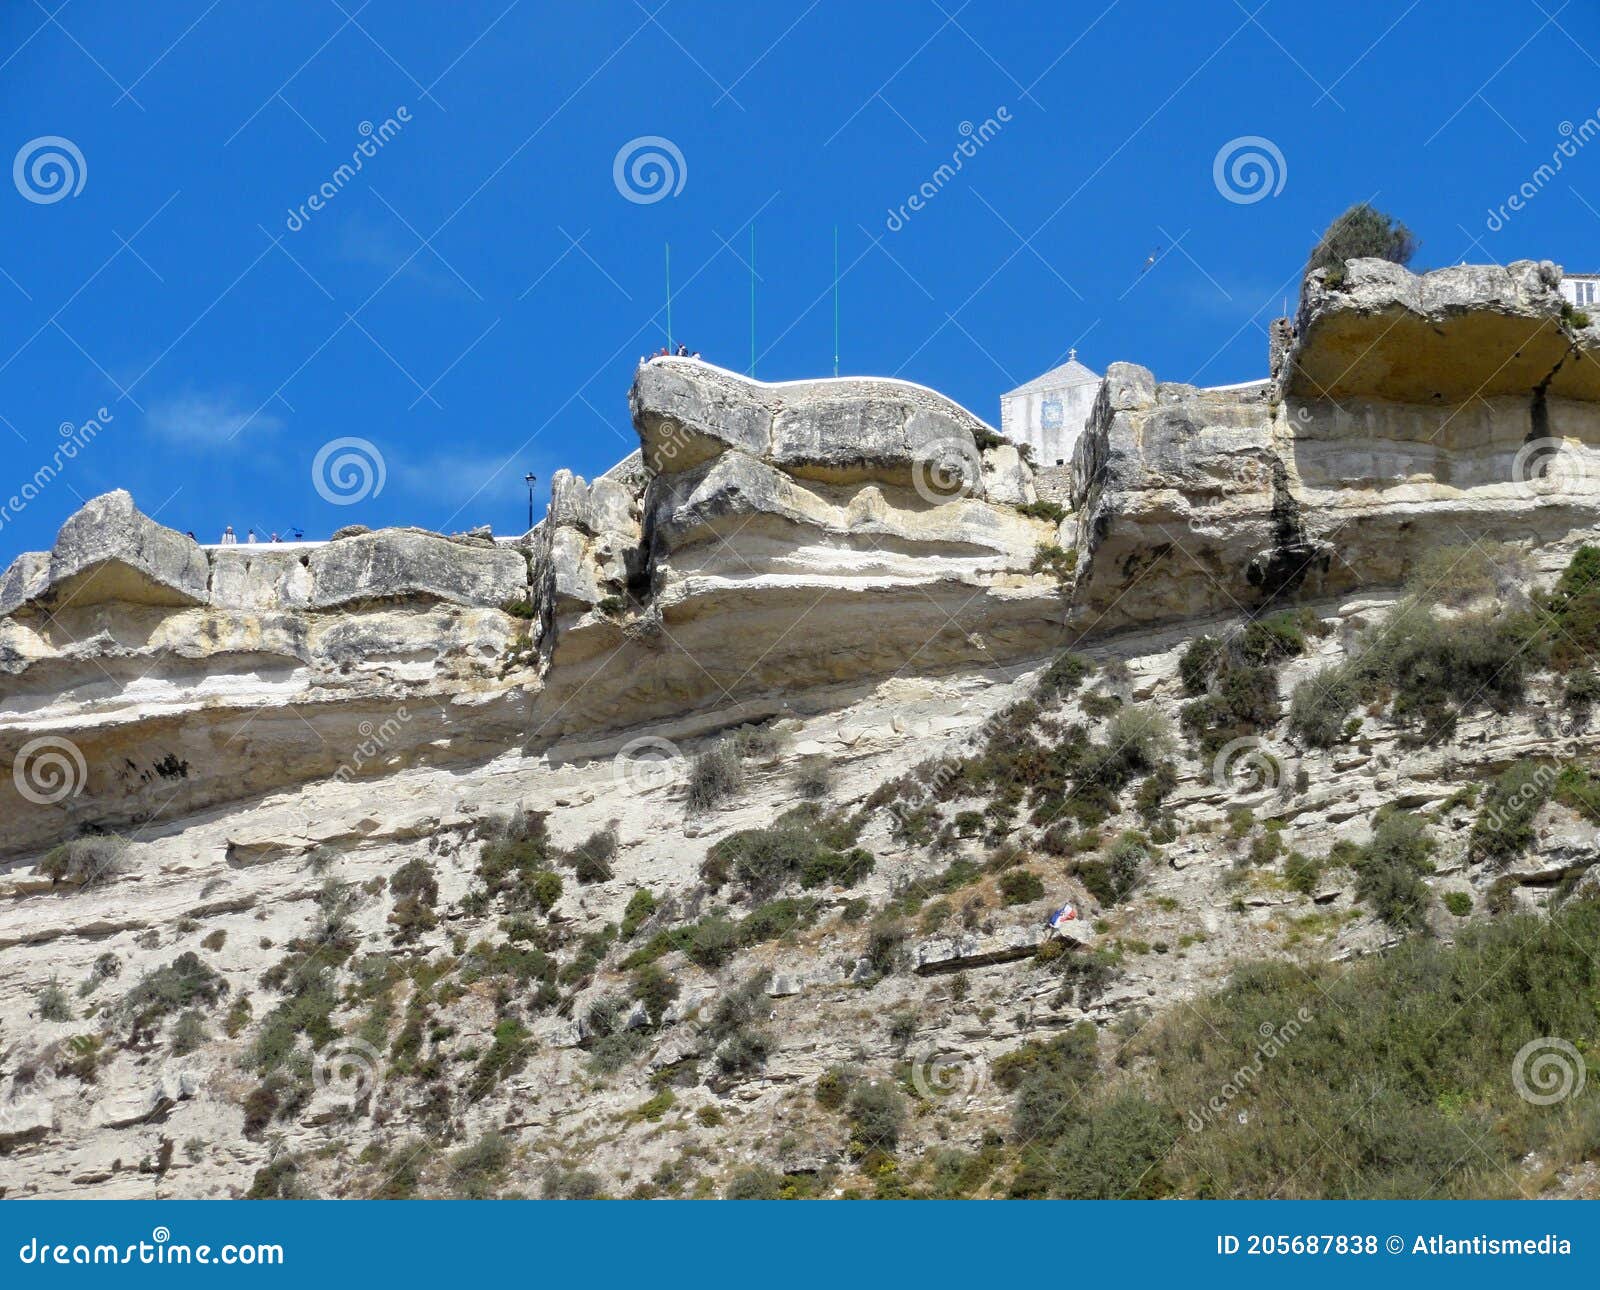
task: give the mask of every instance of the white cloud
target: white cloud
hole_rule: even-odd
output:
[[[282,428],[283,422],[278,416],[228,392],[188,391],[152,402],[146,413],[146,422],[151,432],[178,443],[198,447],[216,447],[273,434]]]

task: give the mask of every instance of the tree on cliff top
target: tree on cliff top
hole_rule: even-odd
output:
[[[1364,202],[1352,206],[1332,221],[1310,254],[1305,270],[1306,275],[1320,268],[1330,269],[1327,279],[1331,286],[1342,280],[1346,262],[1351,259],[1372,257],[1385,259],[1397,264],[1407,264],[1417,249],[1418,241],[1404,223]]]

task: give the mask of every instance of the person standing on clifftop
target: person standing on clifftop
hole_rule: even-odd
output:
[[[226,526],[220,540],[220,545],[232,545],[237,544],[237,539],[231,526]]]

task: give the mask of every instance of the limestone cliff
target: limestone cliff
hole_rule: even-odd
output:
[[[0,584],[0,1189],[13,1195],[741,1194],[780,1174],[791,1194],[844,1194],[966,1161],[962,1194],[1002,1194],[1010,1183],[1010,1057],[1085,1020],[1127,1037],[1153,1012],[1217,987],[1243,959],[1351,960],[1508,909],[1543,910],[1595,885],[1596,823],[1545,783],[1521,850],[1484,861],[1477,793],[1510,766],[1587,764],[1600,740],[1568,655],[1587,647],[1584,621],[1545,594],[1596,530],[1594,330],[1561,306],[1553,267],[1459,268],[1424,275],[1358,260],[1334,281],[1313,275],[1272,382],[1208,392],[1112,364],[1061,498],[987,425],[933,391],[887,379],[761,383],[688,359],[642,364],[628,396],[641,450],[592,482],[559,472],[544,521],[517,539],[360,529],[311,548],[204,550],[110,493],[70,518],[50,552],[19,556]],[[1384,637],[1456,623],[1492,634],[1469,687],[1415,701],[1378,667]],[[1376,904],[1350,858],[1381,808],[1414,812],[1428,832],[1432,866],[1403,919]],[[871,1139],[856,1094],[882,1083],[916,1104],[891,1141]],[[1529,621],[1570,634],[1560,650],[1529,651]]]

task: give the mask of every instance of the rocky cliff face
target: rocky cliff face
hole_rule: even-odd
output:
[[[1547,264],[1447,268],[1419,276],[1384,261],[1357,260],[1334,285],[1321,270],[1309,279],[1283,369],[1275,381],[1239,390],[1208,391],[1158,382],[1147,369],[1116,363],[1109,370],[1075,462],[1073,502],[1080,514],[1075,626],[1090,633],[1211,614],[1253,611],[1287,597],[1342,594],[1363,586],[1398,584],[1430,548],[1476,540],[1520,543],[1526,548],[1567,544],[1590,527],[1600,490],[1600,330],[1566,306],[1559,293],[1560,271]]]
[[[933,1161],[954,1147],[993,1162],[1007,1130],[1006,1054],[1086,1019],[1112,1029],[1217,985],[1241,959],[1339,960],[1373,953],[1401,935],[1333,856],[1387,805],[1425,814],[1436,846],[1423,924],[1447,940],[1461,922],[1447,907],[1540,908],[1591,881],[1595,825],[1554,798],[1539,808],[1525,853],[1491,869],[1473,856],[1474,786],[1518,762],[1585,760],[1597,738],[1555,672],[1533,664],[1514,705],[1458,696],[1449,731],[1423,739],[1389,695],[1369,697],[1332,742],[1307,740],[1277,698],[1370,646],[1430,552],[1489,552],[1492,569],[1441,613],[1528,601],[1595,532],[1593,330],[1562,311],[1551,268],[1453,269],[1422,276],[1358,260],[1340,281],[1312,280],[1275,380],[1254,389],[1204,392],[1113,364],[1075,461],[1069,511],[1050,506],[1018,451],[941,395],[892,380],[759,383],[686,359],[644,364],[629,396],[641,452],[593,482],[558,473],[547,518],[516,543],[402,530],[355,532],[314,548],[203,550],[110,493],[71,518],[51,552],[19,556],[0,586],[0,1137],[0,1185],[9,1195],[472,1194],[718,1194],[767,1169],[828,1191],[886,1176],[845,1089],[898,1082],[920,1110],[898,1130],[901,1161]],[[1209,632],[1273,695],[1228,727],[1222,681],[1196,672],[1190,640]],[[1241,628],[1291,605],[1265,647]],[[1082,916],[1051,933],[1044,916],[1069,901]]]

